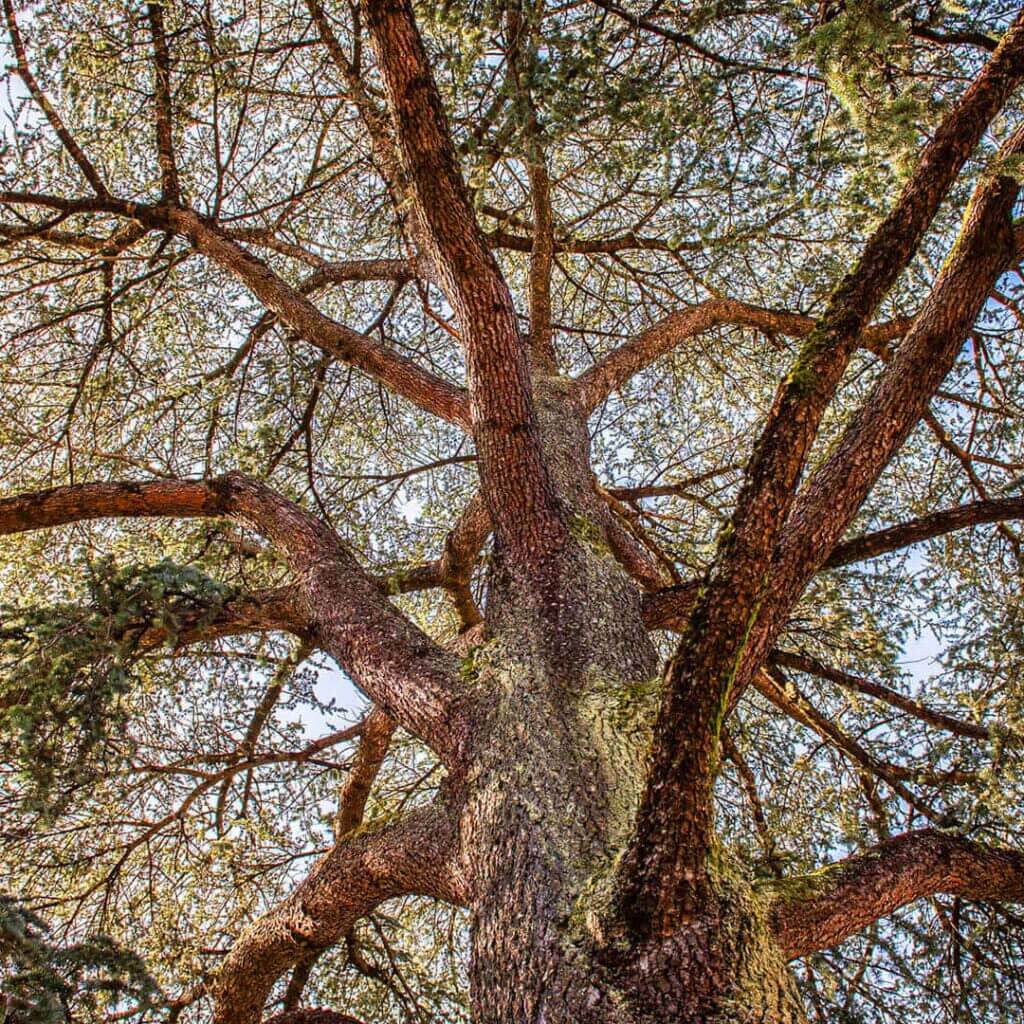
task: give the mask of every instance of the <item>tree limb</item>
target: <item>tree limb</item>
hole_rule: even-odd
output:
[[[259,1024],[267,998],[278,978],[308,952],[335,944],[350,930],[354,923],[387,898],[414,893],[461,904],[466,899],[465,885],[452,870],[451,862],[456,836],[454,817],[444,806],[416,809],[393,824],[359,830],[340,841],[314,868],[305,881],[287,898],[242,932],[221,966],[212,987],[215,998],[214,1024]]]
[[[155,112],[157,149],[162,178],[162,197],[165,201],[176,204],[179,199],[179,183],[173,143],[173,118],[170,83],[170,60],[163,18],[163,3],[147,3],[147,13],[153,45]]]
[[[897,909],[923,897],[943,893],[975,900],[1024,901],[1024,853],[984,845],[929,828],[896,836],[866,852],[828,866],[812,874],[785,880],[773,888],[779,895],[773,912],[776,934],[786,958],[792,960],[836,944]]]
[[[38,84],[28,64],[26,53],[15,15],[12,0],[3,0],[3,7],[13,49],[16,57],[18,73],[36,104],[42,111],[53,130],[86,179],[99,197],[109,197],[109,192],[98,171],[64,124],[60,116]]]
[[[385,758],[395,729],[395,722],[377,707],[362,722],[359,744],[338,793],[338,805],[333,824],[336,844],[362,824],[368,796]],[[272,1019],[279,1020],[297,1012],[310,1014],[325,1013],[330,1011],[296,1011],[314,965],[324,951],[324,947],[314,947],[304,953],[294,965],[284,997],[284,1013]],[[345,935],[346,941],[354,940],[354,933],[351,929]]]
[[[948,533],[986,523],[993,523],[1024,517],[1024,496],[980,501],[934,512],[888,528],[853,538],[838,545],[823,564],[823,568],[834,568],[869,559]]]
[[[373,341],[364,335],[325,316],[297,289],[287,284],[264,263],[209,221],[190,210],[166,210],[166,220],[174,230],[188,237],[196,249],[242,282],[256,297],[304,340],[343,361],[361,369],[396,393],[448,421],[464,427],[469,426],[469,409],[465,392],[435,376],[411,360]],[[321,271],[326,283],[328,273]]]
[[[0,204],[39,206],[68,213],[106,213],[133,219],[153,230],[170,231],[188,238],[195,250],[203,254],[242,283],[303,340],[360,369],[421,408],[462,427],[470,426],[469,404],[464,390],[440,379],[411,360],[321,313],[300,290],[288,284],[264,262],[249,252],[215,222],[189,209],[160,205],[148,205],[107,196],[92,198],[67,198],[38,193],[0,191]]]
[[[991,739],[992,732],[989,728],[955,718],[928,707],[876,682],[841,671],[805,655],[777,650],[772,653],[771,663],[828,680],[848,690],[853,690],[889,704],[928,724],[966,738],[985,740]]]
[[[293,584],[239,595],[228,600],[213,618],[206,621],[200,612],[184,613],[179,616],[180,626],[174,637],[176,647],[218,638],[258,632],[286,632],[301,636],[307,633],[311,624],[303,610],[303,602],[299,588]],[[139,640],[142,647],[158,646],[166,640],[161,631],[152,628]]]
[[[207,481],[173,480],[72,485],[0,500],[0,535],[105,517],[166,517],[227,516],[249,523],[283,551],[295,580],[302,618],[309,623],[309,636],[332,656],[367,694],[428,745],[449,765],[459,761],[464,741],[465,716],[458,710],[464,697],[456,657],[445,652],[393,607],[377,584],[369,578],[327,525],[257,480],[235,473]]]
[[[688,339],[719,326],[728,325],[751,327],[770,334],[805,337],[814,329],[816,322],[811,316],[759,307],[738,300],[710,299],[668,316],[614,350],[579,376],[575,383],[577,401],[589,412],[610,394],[647,366]],[[873,352],[882,350],[886,343],[903,335],[913,321],[909,317],[870,327],[862,332],[859,343]]]
[[[381,582],[389,592],[407,593],[440,587],[449,591],[464,629],[472,628],[482,620],[470,589],[471,576],[478,556],[491,532],[491,520],[479,491],[474,494],[446,538],[441,556],[437,559],[394,574]]]
[[[360,75],[360,69],[344,52],[323,6],[318,0],[306,0],[306,5],[332,61],[340,73],[353,103],[369,135],[371,148],[378,172],[382,175],[395,211],[406,227],[417,250],[415,262],[423,276],[436,283],[442,283],[432,258],[428,227],[419,208],[412,201],[411,189],[406,171],[400,160],[391,128],[385,116],[368,93]]]
[[[663,629],[682,633],[686,628],[690,614],[696,602],[701,586],[700,580],[690,580],[678,585],[667,587],[642,595],[642,611],[644,624],[649,629]]]
[[[930,398],[954,364],[966,336],[997,279],[1014,255],[1016,246],[1011,217],[1019,185],[1010,177],[999,176],[985,179],[976,187],[958,240],[921,311],[897,351],[825,461],[802,488],[773,555],[767,591],[743,658],[747,669],[762,660],[807,582],[830,555],[887,464],[891,461],[926,410]],[[1024,151],[1024,126],[1020,126],[999,152],[1002,159]],[[937,529],[958,517],[952,514],[929,525]]]
[[[379,708],[374,708],[364,722],[359,745],[344,781],[339,789],[338,805],[333,824],[335,838],[338,842],[362,823],[369,793],[386,756],[396,725],[394,721]]]

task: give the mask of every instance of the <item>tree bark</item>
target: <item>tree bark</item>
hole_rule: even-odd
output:
[[[324,266],[293,288],[214,220],[180,207],[170,119],[169,66],[159,5],[151,5],[163,203],[148,206],[114,198],[51,109],[38,100],[96,196],[82,201],[0,191],[0,201],[132,218],[150,230],[174,231],[235,278],[299,336],[366,372],[420,407],[472,432],[481,486],[439,558],[396,583],[394,591],[439,584],[453,593],[464,629],[461,658],[439,646],[397,610],[327,524],[262,484],[236,473],[214,480],[84,484],[0,501],[0,535],[106,516],[231,517],[253,526],[281,551],[293,578],[285,588],[235,600],[205,634],[287,628],[330,654],[376,704],[340,802],[334,846],[297,890],[243,932],[212,981],[214,1024],[259,1024],[278,979],[348,935],[356,920],[390,898],[414,893],[469,907],[471,918],[471,1001],[474,1024],[802,1024],[806,1017],[787,961],[831,943],[913,899],[936,892],[1000,899],[1024,898],[1022,857],[930,831],[902,838],[805,878],[758,887],[722,846],[714,828],[712,790],[729,702],[757,672],[815,570],[1023,510],[1020,499],[979,502],[836,546],[860,505],[925,408],[1017,241],[1010,217],[1018,183],[997,174],[981,183],[961,239],[918,319],[870,329],[866,325],[906,265],[979,138],[1024,74],[1024,14],[924,149],[918,171],[818,321],[717,298],[677,313],[628,342],[575,381],[559,376],[552,341],[550,280],[556,241],[548,175],[539,143],[529,159],[535,203],[529,337],[520,332],[514,300],[475,216],[409,0],[362,0],[391,122],[368,100],[319,3],[308,0],[311,17],[369,124],[376,154],[420,251],[412,261]],[[636,585],[659,587],[660,567],[630,543],[595,484],[586,416],[613,390],[687,337],[725,323],[806,337],[800,360],[782,386],[740,488],[735,515],[705,579],[643,595]],[[456,314],[468,372],[465,391],[321,313],[306,297],[322,280],[410,274],[424,258]],[[396,722],[428,744],[447,772],[436,803],[390,821],[360,823]],[[808,456],[856,344],[882,344],[899,333],[905,341],[835,450],[798,494]],[[914,801],[896,773],[768,675],[762,691]],[[483,617],[469,588],[477,556],[492,527],[496,541]],[[684,640],[662,674],[649,629],[683,628]],[[277,1024],[340,1024],[344,1014],[308,1009],[282,1015]],[[914,705],[918,717],[976,738],[979,731]],[[5,0],[21,76],[39,98]]]
[[[618,900],[616,867],[629,841],[646,778],[647,757],[662,687],[639,593],[616,558],[610,540],[610,510],[596,492],[589,463],[585,415],[562,378],[533,375],[539,437],[576,543],[560,584],[566,599],[553,622],[499,562],[491,576],[488,609],[489,639],[467,659],[474,686],[490,695],[473,728],[460,833],[472,918],[471,1000],[475,1023],[522,1022],[621,1024],[729,1021],[802,1022],[802,1009],[783,954],[768,923],[768,905],[723,858],[719,882],[700,912],[664,940],[637,944],[617,930],[613,912]]]

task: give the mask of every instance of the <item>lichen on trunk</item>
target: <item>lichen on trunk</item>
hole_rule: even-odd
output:
[[[461,823],[462,849],[473,884],[471,985],[474,1021],[484,1024],[515,1022],[626,1024],[677,1022],[795,1022],[803,1019],[794,984],[768,923],[768,900],[757,895],[724,854],[716,855],[714,897],[694,919],[667,940],[639,941],[625,932],[618,914],[617,867],[630,839],[647,777],[653,725],[662,698],[655,651],[642,622],[639,594],[613,555],[607,539],[608,511],[592,487],[583,416],[560,394],[557,378],[536,381],[540,428],[574,539],[549,590],[522,587],[497,550],[487,608],[492,637],[472,655],[475,682],[489,693],[487,716],[478,729]]]

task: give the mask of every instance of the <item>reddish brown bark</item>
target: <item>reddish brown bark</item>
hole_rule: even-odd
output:
[[[235,473],[218,479],[86,484],[0,500],[0,535],[110,516],[225,516],[254,527],[282,552],[293,578],[285,589],[234,599],[194,639],[243,630],[285,629],[328,652],[379,706],[363,724],[318,743],[363,737],[339,800],[335,846],[298,889],[242,933],[213,982],[216,1024],[258,1024],[275,981],[298,964],[300,984],[317,955],[349,933],[355,921],[392,896],[416,893],[469,907],[472,921],[471,1002],[478,1024],[545,1021],[554,1024],[708,1024],[743,1019],[786,1024],[804,1019],[785,960],[828,945],[918,897],[943,891],[980,899],[1024,899],[1023,857],[936,832],[912,833],[804,879],[756,890],[715,846],[711,797],[723,721],[747,682],[927,815],[931,810],[905,786],[912,770],[878,760],[777,675],[756,674],[813,572],[965,526],[1020,514],[1020,499],[977,502],[836,545],[882,470],[898,450],[950,366],[993,281],[1019,246],[1008,216],[1018,187],[1006,178],[987,178],[978,189],[960,240],[915,322],[865,326],[908,261],[978,138],[1024,74],[1024,14],[926,146],[918,170],[819,320],[717,298],[673,315],[620,347],[573,383],[557,376],[550,310],[551,261],[559,250],[602,252],[655,242],[631,235],[590,243],[559,238],[552,217],[550,180],[538,137],[528,155],[534,218],[529,239],[479,230],[422,41],[407,0],[364,0],[363,7],[387,97],[388,117],[375,104],[316,0],[307,0],[311,16],[369,131],[374,154],[417,251],[407,260],[324,262],[269,233],[233,231],[176,203],[169,55],[157,4],[150,11],[156,70],[157,145],[165,203],[147,206],[112,197],[34,85],[15,37],[21,74],[97,195],[87,200],[2,192],[0,200],[69,213],[113,215],[177,235],[249,288],[269,312],[310,343],[368,373],[398,394],[472,433],[482,485],[435,560],[387,583],[396,592],[441,585],[452,593],[463,624],[462,662],[402,616],[328,525],[267,486]],[[726,323],[806,338],[799,364],[782,386],[742,483],[735,514],[707,577],[641,596],[638,586],[659,588],[663,564],[615,516],[593,480],[586,415],[613,390],[687,337]],[[469,372],[465,391],[321,313],[307,296],[325,284],[350,280],[410,280],[415,274],[438,280],[452,303]],[[423,739],[449,770],[436,804],[385,823],[360,824],[396,722]],[[882,347],[899,334],[905,338],[841,442],[794,500],[809,451],[855,346]],[[777,659],[872,694],[932,724],[975,739],[989,734],[883,689],[780,653]],[[530,336],[521,335],[512,298],[489,248],[494,241],[530,252]],[[306,262],[314,272],[295,288],[242,246],[242,240]],[[470,576],[493,525],[497,556],[489,573],[486,623],[469,590]],[[680,629],[683,639],[658,688],[649,628]],[[103,253],[139,238],[134,228],[119,236],[49,239]],[[294,1010],[278,1024],[332,1024],[333,1010]],[[251,757],[267,703],[261,705],[238,755]],[[733,750],[754,804],[757,789]],[[636,492],[654,497],[674,485],[661,484]]]
[[[189,210],[172,209],[148,215],[147,219],[157,225],[162,221],[173,230],[189,238],[195,248],[245,284],[261,302],[306,341],[331,355],[364,371],[415,404],[451,422],[466,425],[468,408],[465,394],[462,390],[436,377],[412,361],[365,336],[325,316],[298,290],[288,285],[265,264],[208,221]]]
[[[780,310],[771,310],[734,300],[711,299],[667,317],[622,345],[582,374],[576,382],[578,400],[588,411],[593,409],[613,391],[654,361],[691,338],[719,326],[740,326],[754,328],[768,334],[776,334],[802,338],[810,334],[817,324],[813,317]],[[883,351],[887,343],[903,335],[912,322],[908,318],[869,327],[862,332],[858,344],[872,351]]]
[[[915,323],[833,451],[800,492],[772,560],[768,593],[743,655],[745,672],[762,659],[813,573],[826,561],[870,490],[927,409],[930,398],[954,364],[963,341],[997,279],[1014,252],[1012,212],[1019,185],[1009,177],[997,177],[979,184],[969,208],[961,234]],[[1001,150],[1004,156],[1016,155],[1024,146],[1024,130],[1019,129]]]
[[[543,453],[535,409],[527,349],[519,332],[512,298],[474,216],[452,146],[447,122],[410,5],[402,0],[366,0],[364,12],[384,81],[403,164],[407,170],[417,212],[428,228],[431,251],[459,321],[467,365],[473,431],[484,498],[500,541],[509,549],[513,571],[533,572],[567,543],[567,532]]]
[[[712,833],[711,783],[718,759],[718,734],[735,684],[749,678],[763,659],[779,625],[809,577],[807,548],[821,532],[810,519],[793,515],[792,543],[803,552],[792,557],[802,580],[784,599],[779,593],[779,561],[772,557],[824,410],[833,396],[860,332],[911,257],[946,192],[991,120],[1024,74],[1024,15],[1020,15],[983,71],[940,125],[891,213],[873,233],[858,264],[834,292],[818,325],[807,339],[795,369],[780,389],[745,474],[735,509],[666,680],[666,697],[655,729],[652,769],[633,844],[622,864],[626,890],[622,913],[638,934],[668,934],[704,900]],[[972,207],[971,222],[930,303],[917,320],[956,347],[1014,246],[1008,215],[1017,187],[1001,179],[982,188],[984,200]],[[980,264],[973,264],[964,250],[986,241]],[[916,382],[922,395],[933,391]],[[1001,244],[990,246],[992,231]]]
[[[395,729],[395,722],[379,709],[374,709],[364,722],[359,745],[338,795],[338,806],[333,823],[335,838],[339,840],[355,829],[362,823],[370,790],[382,765]]]
[[[865,560],[952,532],[982,524],[999,522],[1024,517],[1024,497],[980,501],[927,514],[894,526],[845,541],[835,547],[823,565],[827,568],[838,567]]]
[[[359,919],[390,896],[418,893],[458,903],[464,898],[463,884],[452,868],[454,821],[451,809],[442,807],[415,811],[393,825],[356,832],[341,840],[317,865],[293,895],[276,906],[246,930],[220,968],[214,987],[219,994],[213,1019],[216,1024],[259,1021],[271,989],[278,978],[311,951],[327,947],[339,941]]]
[[[796,878],[783,885],[774,912],[776,933],[789,960],[836,944],[867,925],[922,896],[944,893],[976,900],[1019,900],[1024,898],[1024,856],[1016,852],[989,847],[928,828],[896,837],[867,852],[837,863],[805,879]]]

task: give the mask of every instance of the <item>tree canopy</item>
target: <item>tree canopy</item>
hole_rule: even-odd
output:
[[[410,44],[393,4],[322,0],[6,1],[0,185],[1,468],[0,541],[0,984],[11,1022],[209,1019],[217,972],[249,924],[291,894],[344,836],[374,906],[282,974],[271,1006],[327,1005],[366,1021],[468,1021],[468,919],[455,883],[430,878],[409,894],[357,844],[370,823],[397,822],[419,845],[440,842],[424,814],[465,745],[449,680],[476,681],[493,609],[492,575],[548,557],[560,534],[626,569],[669,680],[703,664],[690,612],[743,638],[735,651],[707,629],[732,672],[720,691],[679,691],[679,707],[720,726],[720,749],[665,743],[651,755],[654,773],[706,770],[714,788],[642,804],[633,859],[636,907],[669,928],[680,913],[644,881],[686,870],[686,852],[642,843],[706,814],[757,884],[773,885],[873,849],[928,877],[901,900],[857,875],[858,891],[875,893],[856,929],[833,926],[811,890],[783,936],[812,1021],[1007,1021],[1024,1015],[1024,919],[1020,915],[1024,842],[1024,626],[1020,521],[1024,516],[1024,234],[1016,221],[1024,130],[1019,4],[1004,3],[535,0],[447,0],[414,6],[435,90],[399,64]],[[607,524],[551,510],[521,418],[556,431],[565,394],[584,412],[590,466]],[[304,585],[330,561],[332,648],[309,623]],[[507,339],[520,338],[548,382],[520,409]],[[843,880],[828,878],[820,903],[841,900]]]

